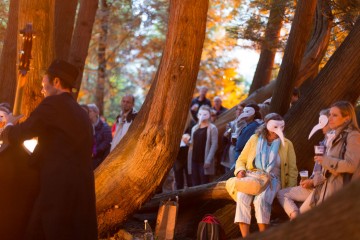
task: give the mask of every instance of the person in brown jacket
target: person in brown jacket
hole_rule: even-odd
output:
[[[325,181],[320,190],[314,192],[308,197],[311,197],[310,206],[316,206],[325,200],[340,189],[349,182],[360,178],[360,131],[356,119],[354,108],[352,104],[346,101],[339,101],[330,106],[329,125],[332,130],[332,134],[328,134],[326,154],[323,156],[315,156],[314,161],[322,165],[322,175]]]

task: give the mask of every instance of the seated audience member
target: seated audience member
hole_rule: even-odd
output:
[[[301,180],[299,186],[287,188],[283,189],[279,191],[277,197],[280,204],[288,215],[291,220],[298,216],[300,212],[304,212],[311,204],[308,202],[312,200],[308,197],[316,187],[319,191],[323,184],[325,179],[321,176],[321,165],[315,163],[312,174],[309,179]],[[322,129],[322,131],[325,136],[330,129],[328,123],[328,118],[330,109],[320,111],[319,122],[313,129],[310,134],[309,138],[318,130]],[[309,201],[307,202],[303,205],[305,207],[299,209],[295,202],[304,202],[305,200]],[[326,136],[325,139],[321,143],[324,147],[326,144]]]
[[[253,136],[249,140],[246,144],[244,149],[237,160],[234,173],[237,178],[242,178],[246,176],[246,170],[259,169],[263,170],[270,174],[270,185],[262,192],[255,196],[236,191],[235,186],[236,178],[230,179],[226,186],[229,193],[234,198],[236,202],[235,223],[239,223],[240,230],[243,238],[249,235],[249,228],[251,220],[251,203],[254,203],[255,214],[260,232],[263,231],[269,226],[272,204],[278,190],[286,187],[295,186],[297,181],[297,172],[295,152],[292,143],[283,136],[283,129],[285,124],[283,118],[279,115],[275,113],[270,113],[265,118],[265,123],[261,125]]]
[[[340,190],[343,186],[349,182],[360,178],[360,134],[358,125],[356,120],[354,108],[352,104],[346,101],[338,101],[333,104],[330,109],[328,124],[331,130],[327,135],[326,142],[327,149],[323,156],[314,156],[315,163],[316,163],[321,165],[322,169],[318,179],[314,178],[314,185],[317,186],[317,182],[325,182],[319,187],[315,187],[303,204],[300,209],[300,213],[302,213],[321,203],[336,192]]]
[[[255,104],[247,104],[243,111],[243,112],[239,117],[239,119],[242,119],[246,121],[246,127],[243,128],[238,137],[236,142],[235,151],[235,159],[237,159],[244,147],[246,143],[249,139],[255,132],[255,131],[262,123],[263,122],[259,111],[259,107]]]
[[[199,110],[198,115],[199,122],[192,128],[191,134],[189,151],[188,156],[188,171],[192,176],[192,182],[193,186],[208,183],[210,180],[210,176],[215,174],[215,161],[214,157],[218,146],[218,131],[215,125],[210,122],[210,107],[206,106],[202,106]]]
[[[201,106],[206,105],[210,107],[211,109],[211,104],[210,100],[206,98],[206,96],[208,89],[206,86],[202,86],[198,88],[199,90],[199,96],[191,100],[190,110],[192,114],[193,119],[197,122],[198,121],[197,114]]]
[[[235,158],[235,149],[236,141],[241,131],[246,125],[246,121],[243,119],[239,118],[239,117],[243,111],[243,110],[246,105],[244,104],[239,104],[236,108],[236,119],[228,123],[225,130],[223,137],[223,141],[224,149],[221,160],[221,166],[222,164],[225,168],[225,172],[228,172],[235,163],[236,159]]]
[[[120,114],[116,117],[115,130],[115,131],[110,151],[113,151],[115,147],[116,147],[127,132],[130,126],[133,122],[136,116],[137,116],[137,112],[134,109],[135,99],[133,95],[127,94],[122,99],[120,105],[121,110]]]
[[[92,157],[93,163],[93,169],[96,169],[103,161],[109,153],[112,139],[111,130],[107,123],[102,121],[101,120],[99,116],[99,110],[95,104],[88,104],[89,112],[89,117],[93,126],[94,130],[94,144]]]

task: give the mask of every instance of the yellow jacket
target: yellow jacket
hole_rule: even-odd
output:
[[[281,188],[292,187],[297,185],[297,178],[298,172],[296,164],[296,158],[295,153],[292,142],[285,138],[285,147],[281,143],[279,149],[279,153],[281,164]],[[236,162],[235,170],[234,172],[235,176],[241,170],[254,169],[253,162],[256,156],[256,150],[258,139],[258,135],[254,134],[248,141]],[[231,196],[236,202],[237,192],[236,194],[235,183],[236,177],[228,179],[226,183],[226,189]]]

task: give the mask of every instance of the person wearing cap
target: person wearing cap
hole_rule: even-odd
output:
[[[249,234],[249,228],[251,220],[251,203],[254,203],[255,215],[260,231],[264,231],[269,226],[272,204],[278,190],[285,187],[296,186],[298,170],[297,172],[295,151],[291,142],[283,136],[283,131],[285,124],[283,119],[279,114],[271,113],[264,118],[265,123],[260,126],[254,135],[251,136],[237,160],[234,173],[236,177],[229,180],[226,185],[227,190],[232,197],[236,202],[235,223],[239,223],[240,230],[243,238]],[[255,196],[246,194],[241,192],[237,192],[235,186],[236,178],[242,178],[246,176],[246,170],[251,170],[255,168],[265,171],[270,174],[270,185],[262,192]]]
[[[91,154],[93,139],[93,128],[88,116],[72,96],[71,91],[79,73],[78,69],[70,63],[60,60],[55,60],[51,64],[42,80],[42,92],[45,98],[23,123],[14,125],[18,118],[11,115],[7,116],[8,125],[0,136],[11,145],[36,137],[38,138],[38,143],[33,152],[29,164],[39,170],[40,189],[38,193],[26,231],[26,239],[97,239],[97,223],[95,201],[94,177],[92,167]]]
[[[310,206],[313,205],[314,199],[308,198],[312,192],[316,189],[315,191],[320,190],[325,180],[325,179],[321,174],[321,165],[315,163],[312,174],[308,179],[301,180],[299,186],[282,189],[278,192],[277,197],[280,204],[282,206],[289,217],[292,220],[298,216],[300,212],[304,212],[310,209]],[[328,124],[328,120],[330,109],[325,109],[320,111],[319,122],[317,125],[315,125],[309,135],[309,140],[313,135],[313,134],[319,130],[322,130],[322,132],[325,136],[324,140],[320,143],[325,147],[327,139],[326,134],[331,130]],[[299,208],[295,202],[303,202],[302,206]]]
[[[246,125],[241,131],[237,138],[235,149],[235,159],[237,159],[245,146],[246,143],[249,139],[255,132],[255,130],[263,123],[261,115],[259,111],[259,107],[255,104],[251,103],[252,104],[247,104],[240,116],[238,118],[246,121]]]

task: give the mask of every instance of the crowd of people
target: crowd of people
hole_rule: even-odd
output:
[[[250,234],[251,208],[253,204],[255,211],[255,215],[260,231],[268,229],[273,201],[276,197],[291,220],[320,204],[349,182],[359,178],[360,174],[360,132],[357,122],[354,108],[351,103],[344,101],[337,101],[327,109],[320,112],[319,121],[309,136],[321,129],[325,137],[321,144],[325,150],[322,155],[314,155],[314,168],[310,177],[302,180],[297,184],[298,172],[294,147],[291,141],[284,136],[283,132],[285,125],[284,119],[278,114],[269,112],[270,99],[260,104],[253,103],[236,105],[236,113],[233,120],[228,123],[221,138],[214,122],[228,109],[223,106],[221,97],[217,96],[213,99],[214,106],[206,96],[208,89],[200,86],[198,96],[191,101],[187,122],[173,168],[176,189],[181,189],[211,182],[219,167],[225,172],[234,171],[235,177],[228,180],[227,189],[236,203],[234,222],[238,224],[243,238]],[[31,156],[30,165],[38,175],[37,188],[33,190],[33,209],[28,213],[29,224],[17,233],[25,235],[30,239],[65,239],[69,236],[81,239],[96,239],[97,235],[93,171],[101,164],[109,153],[117,148],[137,115],[134,105],[135,99],[133,95],[126,95],[121,99],[119,114],[111,127],[101,118],[98,107],[94,104],[79,105],[71,95],[71,89],[76,80],[78,72],[74,66],[64,61],[56,60],[51,64],[42,80],[44,99],[24,122],[16,124],[19,118],[12,115],[10,106],[4,103],[0,103],[0,134],[2,142],[20,146],[25,139],[37,137],[39,143]],[[265,172],[270,176],[270,184],[260,194],[252,195],[236,190],[234,182],[247,176],[247,171],[255,169]],[[294,90],[291,106],[295,105],[300,95],[298,90]],[[216,155],[222,145],[221,154]],[[23,203],[15,201],[9,205]],[[13,151],[10,146],[6,151]]]
[[[347,183],[360,177],[360,134],[353,105],[345,101],[335,102],[331,107],[320,112],[319,124],[315,126],[311,134],[321,129],[325,137],[321,144],[326,150],[323,154],[314,156],[314,168],[310,177],[302,178],[298,186],[298,172],[294,147],[291,141],[283,136],[283,132],[285,125],[284,119],[278,114],[269,112],[271,98],[260,104],[253,103],[237,105],[235,119],[227,124],[223,137],[223,144],[218,143],[218,131],[214,123],[221,112],[221,97],[214,98],[214,108],[211,107],[211,101],[206,98],[207,88],[202,86],[199,90],[199,96],[192,100],[190,108],[191,116],[180,144],[180,149],[174,167],[176,185],[178,189],[185,187],[184,176],[188,187],[208,183],[216,172],[215,167],[223,166],[225,172],[233,170],[235,177],[227,181],[227,190],[236,202],[236,208],[234,222],[238,224],[241,233],[244,238],[250,233],[251,209],[253,204],[259,229],[263,231],[269,227],[273,201],[277,199],[291,220],[300,214],[320,204],[330,196],[342,188]],[[233,182],[247,176],[246,171],[259,169],[268,173],[270,177],[270,185],[258,195],[251,195],[237,191]],[[290,107],[296,105],[300,95],[298,89],[294,89]],[[216,152],[219,145],[223,146],[220,159],[216,159]],[[184,166],[187,160],[187,168]],[[182,168],[178,167],[181,162]]]

